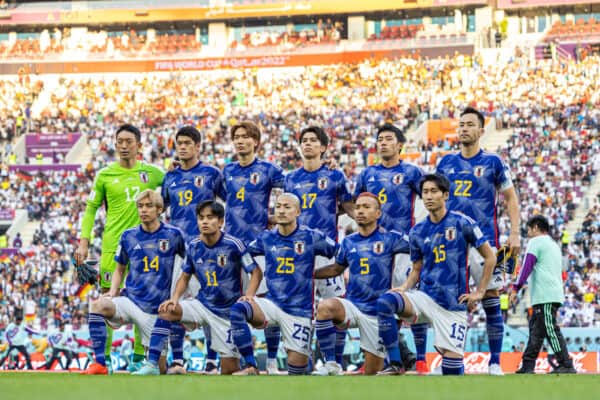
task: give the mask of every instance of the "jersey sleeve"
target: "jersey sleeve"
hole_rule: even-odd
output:
[[[291,179],[291,177],[292,173],[290,172],[291,173],[284,174],[284,181],[283,188],[285,192],[291,192],[293,187],[293,183]]]
[[[411,179],[411,189],[421,197],[420,183],[422,178],[424,175],[424,173],[422,169],[416,166],[415,166],[413,170],[413,179]]]
[[[161,195],[163,199],[164,205],[164,210],[170,209],[169,208],[170,204],[170,200],[169,196],[168,187],[169,174],[167,174],[164,179],[164,183],[161,188]]]
[[[337,192],[336,194],[339,202],[344,203],[352,200],[352,194],[350,193],[348,180],[342,171],[338,171],[339,177],[337,181]]]
[[[181,258],[185,258],[186,254],[186,247],[185,240],[182,233],[179,231],[177,231],[176,236],[176,243],[175,254],[181,257]]]
[[[114,260],[118,263],[122,265],[128,265],[129,262],[129,258],[126,247],[126,238],[127,234],[125,232],[121,237],[115,256]]]
[[[87,203],[84,215],[82,219],[81,232],[81,239],[91,239],[91,233],[94,223],[96,213],[98,209],[102,204],[106,195],[104,178],[102,173],[99,172],[94,182],[93,189],[88,196]]]
[[[252,257],[263,256],[265,255],[263,240],[264,239],[261,235],[249,244],[248,247],[247,251]]]
[[[496,169],[495,182],[495,186],[502,192],[514,186],[513,184],[509,168],[499,157],[498,159],[498,165]]]
[[[335,260],[336,264],[346,267],[350,264],[349,263],[347,259],[347,254],[346,245],[347,241],[344,239],[339,247],[335,257]]]
[[[320,255],[327,258],[331,258],[335,256],[338,246],[334,241],[321,233],[315,231],[313,234],[313,238],[314,242],[313,242],[315,253],[316,255]]]
[[[223,173],[219,170],[217,168],[215,179],[215,184],[216,196],[220,198],[224,201],[226,200],[226,195],[227,195],[225,187],[225,182]]]
[[[257,268],[257,265],[246,247],[242,244],[241,245],[240,252],[241,258],[240,258],[243,269],[248,273],[252,272],[253,270]]]
[[[353,195],[353,197],[357,197],[363,192],[366,190],[364,186],[364,181],[365,177],[364,177],[366,169],[364,169],[358,176],[356,180],[356,184],[355,189]]]
[[[183,264],[182,265],[182,271],[187,274],[193,275],[195,272],[194,262],[192,254],[188,250],[188,252],[185,259]],[[202,260],[199,261],[202,262]]]
[[[282,168],[278,166],[274,165],[272,165],[270,169],[270,178],[272,183],[272,187],[279,188],[283,188],[284,186],[285,179]]]
[[[463,226],[463,234],[467,243],[471,244],[476,248],[478,248],[486,242],[482,232],[478,225],[472,220],[468,218],[465,222]]]
[[[417,231],[413,229],[410,232],[409,236],[410,256],[411,262],[415,262],[423,259],[424,257],[422,250],[421,243],[419,236]]]
[[[525,255],[530,254],[534,256],[538,259],[540,258],[540,251],[538,243],[539,241],[534,238],[530,240],[529,239],[525,253]]]
[[[406,254],[410,253],[409,239],[408,235],[402,233],[397,231],[391,231],[393,235],[392,252],[393,254],[397,254],[402,253]]]
[[[161,186],[162,186],[165,176],[165,172],[161,169],[155,166],[151,166],[152,170],[151,176],[152,182],[151,180],[152,187],[157,188]]]

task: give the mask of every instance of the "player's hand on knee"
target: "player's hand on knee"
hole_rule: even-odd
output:
[[[403,293],[407,291],[407,287],[404,285],[402,285],[396,288],[392,288],[391,291],[394,292],[399,293]]]
[[[477,290],[476,291],[466,294],[461,295],[459,298],[459,303],[467,303],[467,307],[468,307],[470,311],[471,309],[476,307],[476,303],[482,300],[485,293],[481,291]]]
[[[243,295],[245,296],[241,296],[238,300],[238,302],[248,302],[252,304],[254,303],[254,297],[247,296]]]

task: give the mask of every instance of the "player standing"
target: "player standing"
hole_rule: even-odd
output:
[[[497,220],[497,205],[498,193],[502,193],[511,225],[511,229],[508,244],[513,255],[518,254],[520,247],[520,231],[519,202],[508,168],[498,155],[481,150],[480,139],[484,132],[484,117],[480,112],[468,106],[461,114],[458,128],[460,147],[460,153],[445,155],[438,164],[437,172],[446,176],[451,182],[450,194],[448,205],[449,210],[459,211],[475,220],[494,252],[499,248],[499,230]],[[489,375],[504,375],[499,362],[504,334],[504,325],[500,306],[499,291],[504,285],[502,271],[496,270],[482,302],[486,317],[486,325],[490,350]],[[482,276],[483,261],[477,252],[472,249],[469,258],[469,264],[475,283],[479,283]]]
[[[414,323],[431,323],[435,333],[435,347],[443,355],[442,370],[443,375],[462,375],[464,371],[463,358],[467,327],[467,307],[482,299],[494,268],[496,258],[481,231],[472,219],[461,214],[447,209],[445,203],[449,195],[449,182],[444,176],[431,174],[424,176],[421,185],[422,197],[429,216],[423,221],[414,226],[409,235],[410,251],[413,267],[405,283],[398,288],[381,296],[377,303],[377,311],[380,337],[387,351],[390,362],[389,367],[379,373],[383,375],[396,375],[404,373],[398,345],[398,336],[395,315]],[[483,257],[485,264],[478,290],[469,294],[467,261],[470,246],[475,247]],[[420,289],[411,291],[418,282]]]
[[[317,311],[316,331],[321,351],[325,356],[326,364],[314,373],[320,375],[339,375],[343,369],[336,360],[335,349],[335,326],[358,327],[360,332],[361,347],[365,352],[365,374],[372,375],[383,369],[385,351],[379,339],[377,315],[377,301],[382,294],[391,289],[395,255],[403,254],[409,256],[408,236],[395,231],[387,231],[378,225],[377,221],[381,216],[381,206],[375,194],[363,192],[356,200],[355,212],[358,232],[344,238],[333,265],[315,271],[315,278],[330,277],[340,275],[348,267],[350,274],[346,298],[329,298],[320,302]]]
[[[86,210],[82,220],[80,242],[75,254],[76,265],[81,265],[88,256],[88,249],[96,213],[99,207],[104,204],[106,211],[106,219],[102,241],[100,264],[100,285],[102,292],[107,292],[111,284],[112,275],[116,268],[115,255],[121,235],[125,230],[138,225],[140,221],[136,207],[135,200],[140,193],[147,189],[157,189],[163,181],[164,173],[157,167],[137,161],[137,156],[142,147],[140,131],[134,126],[127,123],[118,128],[115,135],[116,139],[116,147],[119,157],[119,161],[115,162],[100,170],[96,177],[93,190],[88,196]],[[141,343],[138,330],[134,330],[136,340],[135,344],[133,362],[139,366],[144,357],[144,349]],[[106,357],[110,360],[110,350],[112,342],[112,330],[109,326],[107,340]]]

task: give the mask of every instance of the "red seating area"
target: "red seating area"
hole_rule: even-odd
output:
[[[339,42],[339,33],[334,33],[334,29],[324,32],[320,38],[315,30],[294,31],[290,33],[286,32],[281,33],[273,32],[260,32],[246,33],[240,42],[234,40],[230,45],[230,48],[234,49],[243,47],[248,48],[254,48],[285,45],[293,47],[299,47],[312,45],[333,44]]]
[[[0,44],[0,53],[5,58],[23,58],[23,57],[40,59],[47,55],[55,54],[59,54],[63,52],[64,48],[61,43],[53,39],[51,40],[51,44],[42,53],[40,46],[40,41],[37,39],[18,39],[10,49],[5,43]]]
[[[180,35],[161,35],[156,37],[156,40],[149,45],[148,50],[154,54],[170,54],[182,52],[186,52],[199,51],[201,48],[201,44],[196,40],[195,35],[189,34],[190,35],[182,34]]]
[[[567,21],[563,23],[559,21],[552,26],[544,40],[548,42],[558,39],[562,40],[569,39],[578,40],[587,38],[591,35],[600,35],[600,21],[596,21],[594,18],[590,18],[587,22],[583,19],[579,19],[574,22],[572,21]]]
[[[380,35],[372,34],[368,39],[369,41],[382,40],[408,39],[412,39],[416,37],[416,33],[423,29],[423,24],[417,25],[411,25],[389,26],[384,27],[381,31]]]

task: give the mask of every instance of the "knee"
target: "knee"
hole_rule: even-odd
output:
[[[104,303],[105,303],[106,299],[102,298],[101,298],[91,302],[90,307],[90,312],[92,313],[104,315],[106,311],[106,307]]]
[[[378,316],[389,317],[395,315],[398,311],[397,301],[394,293],[384,293],[377,301],[377,312]]]
[[[319,303],[317,310],[317,319],[322,320],[328,319],[332,319],[335,313],[335,304],[334,300],[330,299],[327,299],[320,302]]]
[[[231,308],[230,313],[230,317],[231,323],[243,323],[251,321],[253,313],[252,311],[252,307],[250,303],[245,301],[241,301],[243,302],[238,302],[234,304]]]

